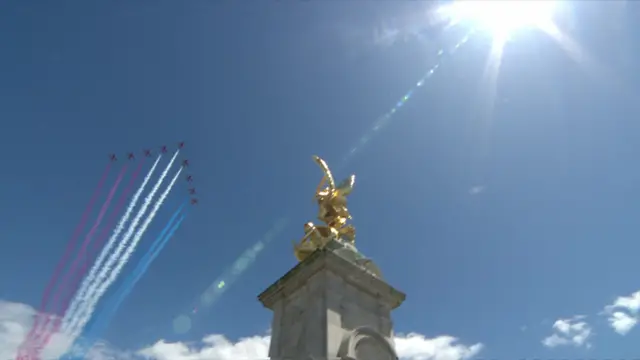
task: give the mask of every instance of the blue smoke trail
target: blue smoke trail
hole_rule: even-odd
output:
[[[91,347],[99,338],[107,328],[111,320],[121,305],[144,274],[180,226],[186,216],[188,211],[182,211],[187,204],[186,200],[174,213],[166,225],[158,236],[153,242],[150,248],[140,261],[129,277],[127,277],[118,290],[110,299],[105,306],[103,311],[97,316],[92,325],[86,332],[75,348],[73,357],[64,357],[65,360],[81,360]]]

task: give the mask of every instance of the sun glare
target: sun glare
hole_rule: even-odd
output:
[[[557,1],[547,0],[459,0],[441,9],[453,24],[462,23],[466,23],[479,30],[485,30],[491,32],[495,38],[507,38],[515,31],[523,28],[532,27],[542,27],[553,21],[554,14],[556,9]]]
[[[447,27],[460,27],[466,32],[465,40],[472,34],[485,33],[491,35],[491,42],[481,81],[486,90],[481,96],[486,96],[486,107],[492,111],[498,94],[497,85],[505,47],[519,30],[531,29],[538,30],[551,38],[573,59],[581,66],[587,65],[592,72],[598,66],[583,50],[580,45],[567,34],[562,31],[560,26],[572,10],[569,2],[561,0],[448,0],[446,4],[439,6],[432,12],[427,12],[431,20],[433,17]],[[492,114],[488,112],[484,116],[490,120]]]

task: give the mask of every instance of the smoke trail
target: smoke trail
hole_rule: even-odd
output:
[[[177,150],[174,155],[145,199],[141,207],[129,226],[126,232],[118,244],[117,248],[108,259],[93,283],[84,293],[77,296],[78,302],[86,301],[94,295],[99,285],[104,279],[117,261],[121,253],[124,251],[136,228],[141,219],[144,215],[152,200],[165,178],[180,150]],[[81,313],[84,309],[75,309],[74,313],[68,312],[65,316],[62,327],[65,332],[73,327],[79,319],[75,312]]]
[[[75,282],[73,287],[76,288],[83,274],[86,274],[87,267],[95,252],[100,248],[107,238],[109,232],[114,226],[117,217],[121,212],[129,195],[133,189],[135,182],[141,171],[145,161],[142,159],[135,170],[126,187],[119,197],[116,205],[105,225],[100,232],[96,241],[93,242],[88,256],[84,258],[80,269],[76,274]],[[56,333],[60,328],[61,322],[61,318],[57,317],[54,321],[53,327],[40,342],[40,349],[44,348],[48,343],[52,335]],[[68,292],[62,304],[61,309],[66,310],[70,302],[74,292]]]
[[[144,158],[135,170],[125,190],[121,195],[115,208],[111,215],[112,215],[106,225],[102,230],[96,242],[94,243],[90,253],[95,253],[106,240],[110,229],[112,229],[114,224],[115,224],[117,215],[119,214],[124,206],[125,202],[132,190],[136,180],[140,173],[142,169],[144,162]],[[84,273],[89,263],[87,260],[83,265],[81,272]]]
[[[119,307],[148,269],[155,259],[162,251],[168,242],[173,236],[187,215],[186,211],[180,215],[181,210],[178,210],[164,229],[162,234],[156,238],[152,247],[143,258],[118,290],[109,303],[110,305],[105,312],[107,316],[101,316],[96,322],[89,335],[90,339],[92,334],[94,338],[99,335],[99,331],[104,330],[108,325],[108,323]],[[180,217],[176,220],[178,214]]]
[[[111,169],[111,162],[109,162],[106,167],[99,181],[97,186],[92,195],[86,208],[82,214],[81,219],[74,231],[65,249],[62,257],[56,266],[54,272],[47,285],[43,294],[39,310],[34,320],[34,324],[25,338],[25,342],[20,347],[21,349],[33,338],[36,331],[43,316],[48,318],[46,305],[49,303],[50,294],[56,285],[60,276],[60,274],[69,260],[70,257],[80,233],[84,228],[93,207]]]
[[[74,285],[78,276],[77,269],[80,262],[84,260],[86,250],[92,239],[106,212],[109,207],[114,196],[127,170],[127,165],[125,164],[119,174],[114,184],[111,188],[107,196],[91,229],[85,237],[78,254],[72,263],[66,275],[63,279],[58,291],[54,295],[52,301],[53,305],[52,313],[56,314],[65,310],[60,305],[60,296],[66,295],[65,290],[72,293]],[[35,329],[34,337],[32,340],[37,341],[38,337],[47,334],[46,328],[51,320],[51,317],[47,317],[47,319],[41,324],[40,329]],[[46,342],[42,345],[46,345]]]
[[[129,247],[120,259],[115,269],[111,273],[108,279],[95,291],[93,296],[87,300],[87,305],[82,309],[84,313],[82,317],[78,317],[74,327],[69,326],[72,341],[80,334],[80,333],[93,314],[96,304],[109,287],[115,280],[130,257],[135,250],[137,244],[141,239],[147,228],[153,220],[157,212],[172,189],[179,176],[183,169],[182,166],[177,172],[164,192],[157,201],[145,221],[136,234]],[[173,159],[169,166],[173,163]]]
[[[167,167],[160,176],[149,193],[146,197],[142,205],[129,225],[123,237],[117,242],[115,231],[107,246],[109,248],[118,243],[115,251],[110,253],[103,251],[105,257],[109,255],[104,264],[94,264],[95,272],[87,277],[87,285],[82,292],[76,295],[70,308],[63,319],[62,326],[63,331],[67,332],[78,319],[78,314],[82,312],[85,305],[83,303],[92,297],[100,283],[103,281],[126,246],[141,218],[143,216],[151,201],[165,177],[169,167]],[[124,226],[124,222],[121,218],[121,223],[116,230],[119,234],[123,229],[120,225]],[[169,164],[170,166],[177,154],[177,151]],[[130,211],[125,216],[130,216]],[[133,210],[133,205],[130,209]]]
[[[85,334],[82,341],[77,347],[82,353],[77,357],[63,357],[64,360],[81,360],[83,355],[90,349],[94,342],[98,340],[101,335],[107,328],[111,320],[121,305],[144,274],[175,233],[187,215],[187,211],[181,211],[186,204],[182,204],[176,211],[160,234],[154,241],[151,247],[143,257],[132,272],[106,304],[104,310],[95,319],[95,321],[90,328]],[[176,220],[177,215],[181,215],[177,221]]]
[[[102,264],[114,245],[118,237],[122,231],[147,184],[150,180],[161,158],[161,155],[159,155],[143,181],[143,182],[134,195],[127,208],[124,215],[120,219],[106,245],[99,255],[98,258],[90,270],[88,275],[83,281],[81,286],[64,316],[63,321],[63,326],[68,320],[69,316],[74,314],[89,289],[89,287],[95,279],[97,271],[102,268]]]

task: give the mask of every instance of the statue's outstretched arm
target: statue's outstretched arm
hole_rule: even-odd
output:
[[[319,157],[314,155],[313,158],[319,166],[320,166],[324,173],[329,186],[330,190],[334,190],[336,188],[335,184],[335,181],[329,168],[327,164],[324,160]]]

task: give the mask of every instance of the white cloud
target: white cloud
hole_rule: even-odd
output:
[[[0,359],[13,359],[16,357],[18,348],[24,339],[31,327],[36,310],[27,305],[0,300]],[[69,341],[63,334],[55,334],[41,353],[41,360],[52,360],[57,359],[66,352],[69,347]],[[129,355],[117,351],[106,344],[102,343],[95,347],[86,355],[86,359],[93,360],[99,360],[116,359],[120,360],[131,359]]]
[[[385,46],[389,46],[393,45],[401,34],[400,30],[396,28],[390,28],[386,26],[382,26],[379,28],[375,28],[373,36],[374,40],[373,40],[376,45]]]
[[[614,303],[605,307],[605,313],[608,314],[608,320],[611,327],[620,335],[625,335],[635,327],[639,321],[638,314],[640,310],[640,290],[627,296],[618,297],[614,302]]]
[[[485,187],[480,185],[476,186],[474,186],[469,189],[469,194],[474,195],[476,195],[482,193],[485,189]]]
[[[33,321],[34,311],[31,307],[23,304],[8,302],[0,300],[0,359],[11,359],[15,358],[18,348],[22,342],[30,328]],[[54,359],[59,357],[65,351],[69,343],[59,336],[54,336],[42,352],[42,359]]]
[[[151,359],[158,360],[198,360],[213,359],[228,360],[235,359],[239,360],[246,359],[254,360],[259,359],[268,359],[268,352],[270,336],[256,336],[239,339],[235,344],[222,335],[208,335],[197,345],[180,342],[171,343],[161,340],[151,346],[139,351],[139,354]]]
[[[400,359],[415,360],[462,360],[471,358],[478,354],[483,348],[483,344],[477,343],[469,346],[459,343],[458,339],[450,336],[440,336],[433,338],[427,338],[421,334],[411,333],[405,336],[400,335],[395,337],[396,350]]]
[[[552,327],[553,333],[542,341],[543,345],[551,348],[564,345],[572,345],[576,347],[584,347],[589,348],[591,345],[589,340],[592,335],[592,329],[586,321],[584,316],[574,316],[576,317],[565,319],[560,319],[556,320]]]
[[[228,340],[224,335],[208,335],[198,342],[168,342],[161,340],[150,346],[139,351],[136,356],[130,352],[118,351],[107,343],[103,342],[95,345],[84,358],[88,360],[130,360],[140,357],[156,360],[218,360],[267,359],[270,337],[268,333],[263,336],[255,336],[242,338],[235,342]],[[441,336],[430,338],[414,333],[406,335],[399,335],[395,337],[396,349],[401,359],[412,360],[464,360],[474,357],[482,350],[483,344],[477,343],[469,346],[461,343],[455,337],[447,336]],[[35,312],[30,306],[0,300],[0,359],[14,359],[18,348],[24,339],[31,326]],[[48,345],[43,351],[41,360],[57,360],[69,347],[69,341],[62,335],[57,335],[52,337]]]
[[[245,360],[267,359],[270,338],[268,335],[243,338],[234,343],[222,335],[208,335],[198,344],[177,342],[171,343],[162,340],[140,351],[139,354],[153,360],[206,360],[210,359],[227,360]],[[469,346],[459,343],[457,338],[449,336],[441,336],[433,338],[427,338],[419,334],[412,333],[405,336],[397,336],[395,340],[397,352],[401,359],[414,360],[464,360],[473,357],[482,350],[483,345],[479,343]]]
[[[637,317],[632,316],[625,312],[615,311],[617,312],[612,312],[609,316],[608,320],[610,325],[617,333],[621,335],[625,335],[633,328],[637,325],[638,321]]]

